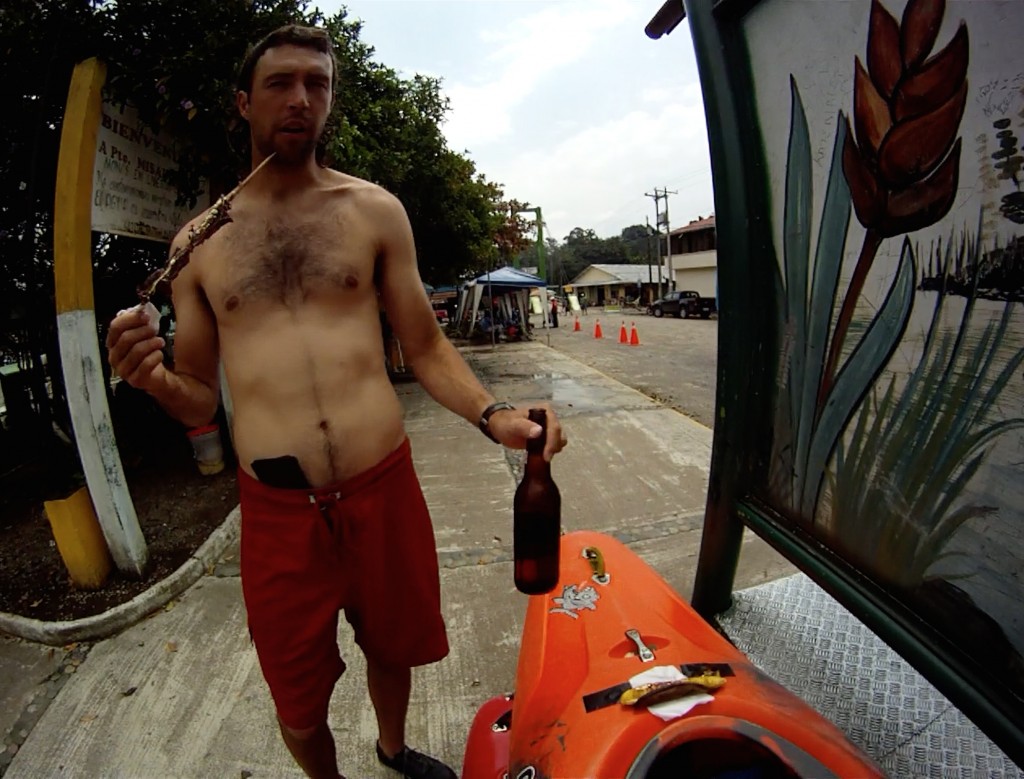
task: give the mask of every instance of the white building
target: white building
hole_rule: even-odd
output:
[[[667,267],[660,268],[656,265],[638,264],[595,264],[587,267],[570,282],[572,289],[578,294],[585,294],[590,305],[603,305],[607,303],[617,303],[621,299],[632,301],[639,295],[646,305],[656,298],[660,279],[663,291],[668,289],[669,276]]]
[[[712,215],[705,218],[698,217],[687,225],[671,231],[671,265],[674,271],[676,290],[693,290],[706,297],[717,297],[717,259],[715,225],[715,217]]]

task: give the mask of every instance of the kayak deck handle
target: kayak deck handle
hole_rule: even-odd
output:
[[[500,716],[491,726],[492,732],[505,732],[509,730],[512,718],[512,712],[510,708]]]
[[[642,662],[653,662],[655,657],[650,648],[644,643],[638,630],[634,629],[629,629],[625,631],[625,636],[635,644],[638,656]]]
[[[589,561],[592,571],[592,579],[599,584],[605,585],[609,583],[611,575],[607,572],[603,555],[598,547],[592,546],[583,548],[582,556]]]

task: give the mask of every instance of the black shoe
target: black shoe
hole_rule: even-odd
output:
[[[408,779],[457,779],[456,775],[452,769],[440,761],[422,753],[412,750],[405,746],[393,758],[388,758],[377,742],[376,751],[379,762],[388,767],[399,772]]]

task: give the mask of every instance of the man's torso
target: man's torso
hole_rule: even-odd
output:
[[[372,466],[396,448],[403,438],[402,412],[385,370],[376,281],[380,249],[379,227],[367,216],[364,204],[373,194],[372,185],[334,173],[330,189],[310,190],[277,203],[240,199],[231,207],[232,220],[193,255],[198,281],[216,320],[220,352],[234,408],[234,442],[242,467],[252,474],[252,460],[291,455],[297,457],[308,480],[316,486],[350,477]]]

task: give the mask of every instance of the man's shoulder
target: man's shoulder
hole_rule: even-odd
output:
[[[329,191],[340,196],[356,199],[361,204],[380,207],[402,207],[397,197],[380,185],[358,177],[329,168],[324,170]]]
[[[172,249],[186,245],[192,233],[201,225],[212,209],[212,206],[194,217],[182,226],[172,240]]]

